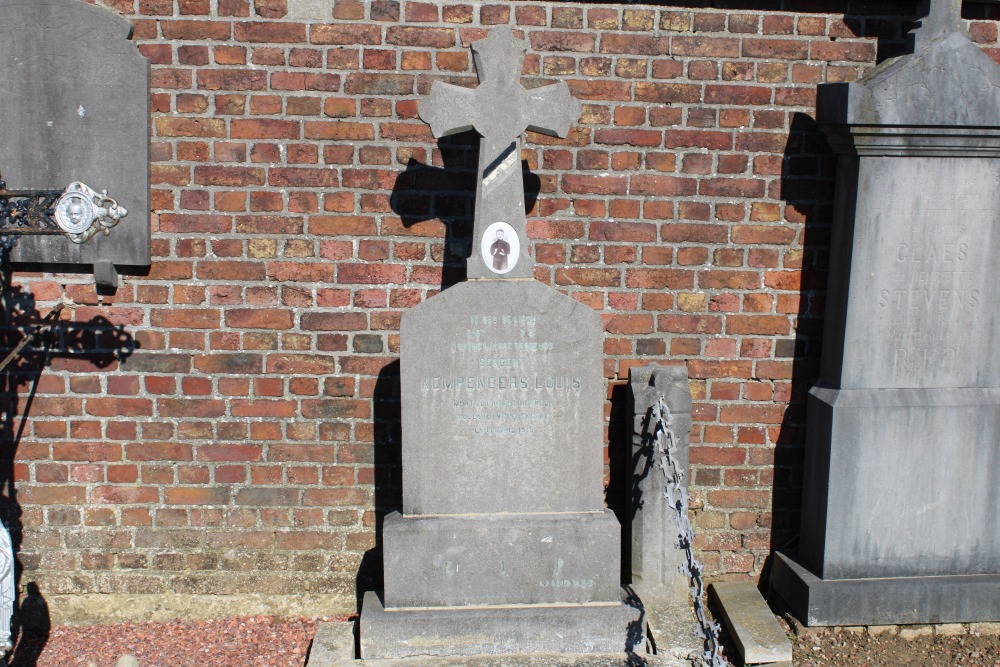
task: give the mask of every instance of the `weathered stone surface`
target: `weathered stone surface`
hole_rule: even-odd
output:
[[[468,263],[468,278],[498,277],[517,278],[533,278],[533,261],[527,252],[524,186],[521,165],[522,134],[527,130],[560,137],[567,136],[570,125],[579,118],[582,108],[581,103],[572,97],[565,82],[528,90],[520,83],[523,58],[527,48],[526,42],[516,38],[506,25],[491,30],[487,38],[473,42],[472,48],[480,85],[473,90],[438,81],[433,82],[430,96],[420,102],[419,111],[421,118],[429,124],[436,138],[474,129],[481,136],[472,253]],[[498,259],[496,242],[508,245]],[[504,238],[495,235],[497,228],[506,233]]]
[[[1000,295],[990,286],[1000,265],[996,224],[1000,214],[1000,191],[984,184],[1000,181],[1000,68],[970,42],[959,19],[959,0],[926,0],[927,17],[915,35],[917,52],[881,66],[859,84],[821,86],[818,119],[840,157],[821,378],[809,397],[801,537],[795,560],[782,556],[775,568],[774,586],[809,625],[907,624],[994,619],[1000,607],[1000,520],[994,511],[1000,498],[1000,366],[995,361]]]
[[[760,664],[778,662],[790,662],[792,658],[792,645],[753,582],[716,582],[708,589],[720,608],[723,621],[726,625],[745,664]]]
[[[383,531],[386,607],[431,606],[613,602],[621,600],[620,572],[619,523],[611,511],[592,513],[419,517],[404,517],[396,512],[385,519]]]
[[[887,619],[894,619],[899,624],[970,622],[982,618],[1000,618],[1000,574],[955,576],[838,579],[821,579],[799,564],[787,554],[778,552],[775,557],[772,579],[774,587],[791,606],[802,621],[810,626],[853,625],[892,626]]]
[[[129,40],[131,22],[107,10],[74,0],[0,0],[0,154],[4,155],[0,168],[9,189],[63,189],[74,181],[82,181],[98,191],[105,190],[130,212],[108,236],[99,235],[81,246],[62,236],[21,237],[11,257],[13,261],[82,264],[148,265],[150,261],[149,238],[149,63]]]
[[[839,185],[841,224],[833,240],[836,256],[850,259],[849,266],[832,264],[830,314],[824,340],[822,378],[830,386],[848,389],[861,388],[1000,387],[1000,366],[991,353],[1000,345],[1000,330],[991,324],[1000,309],[1000,293],[991,286],[1000,269],[1000,237],[992,232],[1000,205],[1000,188],[983,188],[983,182],[1000,183],[1000,159],[965,157],[866,157],[844,161]],[[854,191],[853,202],[845,199]]]
[[[402,450],[404,515],[530,512],[603,512],[602,449],[603,394],[601,324],[597,312],[535,281],[469,281],[449,289],[403,314],[401,329]]]
[[[822,578],[903,577],[1000,573],[1000,518],[995,510],[1000,500],[1000,486],[996,482],[997,443],[1000,439],[1000,388],[876,389],[837,390],[814,387],[809,398],[810,443],[833,442],[826,460],[811,457],[804,485],[809,490],[803,508],[805,516],[799,553],[802,564]]]
[[[652,407],[662,394],[673,419],[672,430],[676,437],[676,450],[673,455],[681,470],[688,473],[689,459],[692,399],[686,366],[661,366],[652,364],[641,368],[631,368],[629,375],[633,420],[632,472],[630,497],[631,515],[631,581],[634,589],[647,606],[657,599],[674,598],[686,601],[689,595],[687,581],[680,569],[686,555],[678,546],[678,535],[673,513],[663,494],[665,479],[656,459],[651,438],[655,425],[650,422]],[[681,484],[687,488],[687,474]]]
[[[629,635],[642,642],[641,611],[618,603],[563,606],[539,606],[384,610],[375,592],[368,592],[364,601],[365,614],[361,616],[362,658],[402,658],[410,656],[469,656],[476,655],[544,652],[549,653],[623,653],[630,648]]]
[[[623,652],[591,655],[548,652],[531,654],[484,655],[449,657],[441,656],[408,658],[396,660],[356,660],[353,642],[354,636],[354,623],[344,622],[320,623],[311,645],[306,667],[385,667],[405,665],[409,667],[629,667],[638,663],[639,657],[647,667],[690,667],[695,664],[694,657],[701,649],[691,648],[691,641],[684,645],[690,648],[679,648],[667,642],[660,643],[657,654],[639,653],[628,655]]]

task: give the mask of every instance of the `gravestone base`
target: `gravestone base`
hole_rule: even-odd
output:
[[[490,515],[405,516],[397,512],[386,516],[383,528],[383,554],[385,574],[385,600],[388,608],[537,604],[616,603],[620,601],[619,542],[620,526],[613,512],[606,510],[601,512],[591,512]]]
[[[927,624],[993,621],[1000,620],[1000,574],[975,575],[868,578],[833,580],[819,578],[787,554],[777,551],[772,572],[772,585],[790,607],[795,615],[807,626],[845,626]]]
[[[541,653],[624,653],[634,641],[641,646],[643,637],[641,611],[621,603],[596,603],[573,605],[539,605],[385,609],[375,592],[365,594],[360,621],[361,659],[395,659],[420,656],[461,656]]]
[[[777,554],[772,578],[776,589],[806,625],[868,625],[989,621],[1000,619],[1000,519],[995,510],[1000,497],[994,474],[997,463],[996,443],[1000,440],[1000,388],[950,388],[834,389],[816,387],[809,394],[804,487],[812,491],[804,498],[801,539],[796,556]]]
[[[799,554],[802,564],[826,580],[964,575],[1000,574],[1000,517],[995,513],[1000,494],[994,475],[997,464],[996,442],[1000,441],[1000,388],[846,389],[813,388],[809,396],[804,488],[812,490],[804,500]]]

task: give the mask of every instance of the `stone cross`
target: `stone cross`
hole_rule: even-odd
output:
[[[964,32],[965,28],[961,18],[961,10],[962,0],[922,0],[921,14],[923,17],[918,28],[915,32],[915,51],[921,50],[931,42],[945,37],[956,32]]]
[[[431,126],[432,134],[438,138],[474,129],[481,136],[475,210],[472,254],[468,263],[468,278],[533,278],[533,260],[528,257],[523,179],[521,169],[521,145],[523,133],[528,130],[559,137],[566,137],[571,124],[580,117],[581,103],[572,97],[565,82],[528,90],[520,84],[522,64],[528,46],[505,27],[495,27],[486,38],[473,43],[471,47],[480,84],[474,90],[437,81],[433,83],[430,95],[419,104],[419,116]]]

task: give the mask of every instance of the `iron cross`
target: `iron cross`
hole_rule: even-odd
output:
[[[487,37],[471,44],[479,85],[475,90],[438,81],[433,83],[430,95],[419,103],[419,116],[431,126],[432,133],[437,138],[474,129],[481,136],[479,156],[472,253],[468,263],[468,278],[532,278],[534,261],[528,256],[521,156],[522,135],[527,130],[560,137],[566,137],[571,124],[580,117],[581,103],[572,97],[565,82],[528,90],[519,83],[527,44],[505,27],[495,27]]]

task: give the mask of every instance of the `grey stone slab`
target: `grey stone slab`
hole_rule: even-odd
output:
[[[817,117],[836,152],[840,152],[820,383],[810,392],[798,572],[785,559],[774,568],[784,583],[783,595],[815,623],[840,625],[913,623],[975,618],[1000,607],[1000,589],[991,583],[1000,571],[1000,521],[994,512],[1000,497],[1000,461],[996,445],[1000,437],[1000,369],[995,359],[1000,295],[990,287],[1000,266],[997,228],[1000,213],[1000,68],[969,40],[960,17],[959,0],[925,0],[923,21],[914,35],[915,53],[885,62],[858,83],[820,86]],[[985,585],[965,603],[946,598],[968,591],[975,581]]]
[[[624,653],[631,648],[630,636],[642,641],[641,611],[620,603],[539,606],[535,605],[424,609],[385,610],[375,592],[365,594],[360,621],[361,658],[389,659],[417,656],[468,656],[484,654],[555,653]]]
[[[405,515],[535,512],[603,512],[603,398],[601,322],[597,312],[535,281],[471,281],[454,286],[404,313],[401,325],[403,511]]]
[[[807,569],[791,555],[779,552],[775,556],[772,574],[772,585],[804,624],[810,626],[900,625],[927,623],[953,623],[1000,619],[1000,575],[994,574],[929,577],[909,577],[842,579],[821,579]]]
[[[405,517],[398,513],[386,517],[383,528],[384,600],[387,608],[484,605],[605,602],[620,602],[620,526],[612,511],[594,513]]]
[[[654,454],[652,432],[656,425],[651,423],[652,407],[662,395],[673,418],[672,429],[676,437],[676,450],[673,456],[685,474],[682,484],[686,489],[688,480],[692,398],[686,366],[662,366],[653,364],[643,367],[630,369],[629,380],[633,418],[632,473],[630,495],[631,523],[631,586],[646,603],[659,598],[688,599],[688,581],[680,571],[686,555],[678,546],[678,537],[673,508],[669,506],[663,494],[665,479]]]
[[[717,603],[722,615],[722,619],[728,629],[745,664],[762,664],[780,662],[790,662],[792,658],[792,645],[754,583],[741,581],[735,582],[716,582],[711,585],[709,591]]]
[[[663,657],[672,656],[676,659],[692,656],[700,656],[703,651],[703,641],[696,631],[697,621],[689,594],[683,598],[667,595],[642,600],[650,648],[646,653]]]
[[[849,259],[831,263],[829,315],[826,322],[822,375],[826,385],[845,388],[1000,387],[1000,365],[991,354],[1000,344],[1000,329],[992,325],[1000,307],[1000,293],[990,287],[1000,268],[1000,235],[993,233],[1000,211],[1000,188],[983,187],[984,183],[1000,183],[1000,160],[993,158],[922,158],[866,157],[842,163],[838,194],[844,196],[833,242],[836,256]]]
[[[311,643],[308,656],[304,667],[344,667],[357,664],[355,648],[354,622],[327,622],[318,624],[316,633]]]
[[[79,246],[62,236],[21,237],[11,257],[12,261],[94,265],[105,260],[115,265],[148,266],[150,262],[149,237],[149,63],[129,40],[132,23],[110,11],[75,0],[0,0],[0,156],[0,170],[10,189],[63,189],[74,181],[81,181],[98,191],[105,190],[130,212],[107,236],[100,235]]]
[[[582,108],[581,103],[572,97],[565,82],[527,90],[520,83],[522,64],[528,44],[514,36],[507,26],[492,28],[487,38],[472,43],[473,55],[480,84],[473,90],[438,81],[433,83],[430,96],[420,102],[419,116],[429,124],[436,138],[474,129],[481,136],[472,253],[468,263],[468,278],[533,278],[533,261],[527,251],[524,187],[521,164],[522,135],[527,130],[560,137],[566,137],[571,124],[579,118]],[[499,229],[504,233],[503,239],[496,233]]]
[[[839,390],[814,388],[809,396],[802,530],[799,551],[803,564],[825,579],[1000,573],[1000,486],[997,482],[1000,430],[1000,388],[880,389]]]
[[[630,667],[640,663],[650,667],[691,667],[696,664],[695,657],[696,649],[684,649],[672,648],[656,654],[637,653],[630,656],[622,652],[607,654],[577,654],[553,653],[486,655],[452,657],[436,656],[381,660],[377,659],[355,660],[354,631],[354,622],[329,622],[319,624],[304,667]]]

